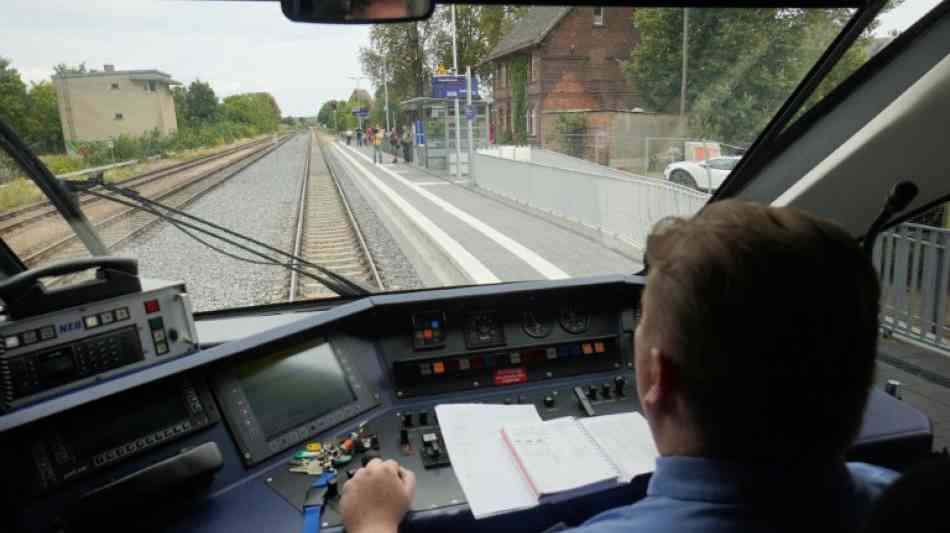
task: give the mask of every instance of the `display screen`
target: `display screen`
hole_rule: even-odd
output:
[[[74,362],[72,356],[71,351],[67,349],[61,349],[45,355],[40,359],[40,374],[46,378],[57,379],[71,375],[74,370]]]
[[[89,457],[110,448],[130,442],[158,430],[188,419],[189,412],[181,392],[181,385],[175,382],[164,382],[132,390],[100,402],[87,405],[58,419],[57,427],[61,435],[69,439],[73,452],[79,457]]]
[[[242,364],[238,369],[237,376],[249,405],[268,439],[303,423],[331,412],[356,400],[355,396],[334,352],[328,341],[302,349],[296,348]]]

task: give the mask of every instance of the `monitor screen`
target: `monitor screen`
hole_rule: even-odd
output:
[[[329,342],[302,348],[296,347],[244,363],[238,368],[237,376],[249,405],[268,439],[355,401],[356,397]]]

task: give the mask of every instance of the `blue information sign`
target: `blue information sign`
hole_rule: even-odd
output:
[[[416,145],[425,145],[425,137],[424,124],[422,120],[415,120],[415,139]]]
[[[352,114],[361,118],[367,118],[369,114],[369,110],[365,107],[360,107],[362,108],[356,108],[352,110]]]
[[[464,107],[464,115],[467,120],[474,120],[477,114],[475,105],[467,104]]]
[[[462,75],[448,75],[446,76],[434,76],[432,84],[432,96],[435,98],[449,98],[451,99],[467,97],[467,84],[466,77]],[[477,78],[472,78],[472,96],[475,97],[478,93]]]

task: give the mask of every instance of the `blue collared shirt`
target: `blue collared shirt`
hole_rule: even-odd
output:
[[[754,533],[787,530],[810,531],[832,531],[835,519],[844,530],[857,530],[869,513],[874,500],[899,474],[893,471],[863,463],[840,463],[810,472],[789,472],[788,468],[753,466],[694,457],[659,457],[656,462],[656,469],[649,483],[646,497],[635,504],[612,509],[595,516],[573,531],[585,533],[646,532],[706,533],[733,532]]]

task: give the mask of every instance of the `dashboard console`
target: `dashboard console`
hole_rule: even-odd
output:
[[[544,506],[530,514],[473,521],[445,448],[434,406],[447,402],[534,404],[543,419],[618,413],[639,409],[634,382],[632,343],[643,279],[629,276],[605,276],[596,278],[517,283],[376,295],[303,316],[300,320],[244,336],[176,360],[0,416],[0,445],[19,452],[0,459],[0,468],[13,473],[5,495],[13,518],[10,530],[50,531],[70,521],[66,511],[97,495],[122,493],[116,480],[133,480],[160,465],[169,472],[181,471],[192,451],[212,449],[221,469],[209,479],[204,498],[191,501],[178,519],[162,522],[164,531],[300,531],[302,501],[314,477],[293,470],[302,450],[320,451],[342,483],[369,457],[395,458],[416,473],[418,483],[409,523],[420,529],[482,530],[489,528],[539,530],[559,520],[581,520],[598,510],[634,501],[643,495],[642,487],[590,495],[576,506]],[[929,451],[932,438],[928,419],[894,398],[874,395],[855,458],[881,463],[890,450],[894,461],[909,461]],[[147,506],[130,510],[115,527],[154,530],[154,511]],[[326,528],[340,526],[339,499],[328,499],[322,520]],[[237,331],[254,326],[255,316],[231,321]]]

